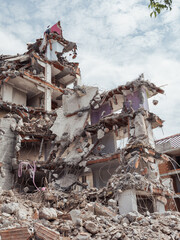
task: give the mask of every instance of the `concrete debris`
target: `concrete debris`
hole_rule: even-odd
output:
[[[180,217],[175,202],[173,184],[169,179],[166,183],[160,176],[158,164],[164,162],[168,163],[171,159],[166,154],[156,151],[152,129],[163,126],[163,120],[149,111],[148,98],[154,96],[159,93],[163,94],[164,90],[145,80],[143,73],[136,79],[109,91],[102,92],[96,87],[82,85],[79,64],[68,59],[75,59],[77,54],[77,44],[66,40],[63,36],[60,21],[44,32],[43,38],[38,38],[34,44],[28,44],[27,52],[15,56],[1,55],[0,60],[0,181],[0,233],[1,239],[10,239],[10,233],[16,239],[62,239],[71,240],[110,239],[114,240],[123,239],[179,239],[180,223]],[[157,105],[158,101],[153,99],[153,104]]]

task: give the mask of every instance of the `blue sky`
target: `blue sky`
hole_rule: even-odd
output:
[[[1,11],[0,18],[0,48],[1,54],[11,54],[22,53],[26,51],[26,42],[33,42],[38,38],[42,37],[44,31],[48,25],[52,25],[60,19],[63,30],[63,34],[66,39],[77,43],[78,47],[78,56],[77,61],[79,61],[84,84],[96,86],[103,90],[110,89],[135,79],[143,72],[146,78],[159,86],[167,85],[163,88],[165,91],[165,95],[159,95],[150,100],[150,104],[151,110],[165,120],[163,131],[159,129],[155,131],[155,138],[157,139],[180,132],[180,99],[179,95],[180,61],[180,1],[173,0],[173,10],[170,12],[164,12],[155,19],[149,17],[150,11],[148,7],[149,0],[67,0],[27,0],[8,0],[4,1],[0,0],[0,7]],[[155,107],[151,103],[153,99],[159,100],[159,104]]]

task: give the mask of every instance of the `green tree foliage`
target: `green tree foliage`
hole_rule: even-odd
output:
[[[150,15],[152,18],[153,14],[155,18],[158,14],[160,14],[162,10],[171,10],[172,8],[172,0],[150,0],[150,3],[148,7],[151,9],[152,9],[152,11]]]

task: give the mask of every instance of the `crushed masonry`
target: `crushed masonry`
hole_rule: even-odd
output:
[[[133,81],[106,92],[102,92],[96,87],[82,85],[79,64],[74,60],[77,55],[77,44],[64,39],[60,21],[44,32],[44,36],[27,46],[27,52],[14,56],[4,55],[0,56],[0,170],[0,239],[30,239],[47,240],[74,239],[78,240],[103,239],[180,239],[180,215],[174,200],[174,190],[172,181],[163,181],[159,174],[158,164],[167,163],[171,160],[169,156],[156,150],[153,134],[153,129],[163,126],[163,120],[149,111],[148,99],[164,91],[144,78],[143,74]],[[157,105],[158,101],[153,99],[153,104]]]

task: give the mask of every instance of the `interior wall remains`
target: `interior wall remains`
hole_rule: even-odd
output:
[[[6,101],[9,102],[17,104],[20,104],[26,106],[26,93],[23,92],[19,90],[8,84],[4,84],[2,90],[2,100],[6,102]]]
[[[26,106],[26,102],[27,100],[26,101],[27,96],[26,98],[26,93],[23,92],[15,88],[13,88],[13,91],[12,102],[18,104],[25,106]]]
[[[43,107],[44,105],[44,93],[41,93],[27,100],[27,106],[36,107]]]
[[[115,172],[115,171],[119,165],[118,161],[116,159],[115,161],[111,161],[111,162],[95,164],[90,166],[91,170],[92,170],[93,180],[93,186],[97,188],[101,188],[105,186],[110,178]]]
[[[41,142],[24,142],[22,143],[21,144],[21,150],[20,148],[18,159],[21,160],[28,161],[26,160],[37,161],[46,161],[52,148],[50,142],[44,142],[42,147],[41,154],[40,153]]]
[[[33,161],[44,160],[44,151],[45,153],[44,144],[42,149],[42,153],[39,159],[40,142],[26,142],[21,144],[21,148],[19,152],[19,156],[18,158],[21,162],[21,160],[25,161],[29,160]]]
[[[112,113],[112,109],[110,104],[109,102],[105,102],[102,106],[97,109],[92,109],[91,112],[91,124],[95,124],[98,123],[101,118],[107,115]]]
[[[106,134],[105,135],[102,139],[99,139],[99,144],[97,145],[105,145],[103,146],[105,147],[100,150],[98,150],[98,146],[94,149],[94,153],[96,154],[99,153],[104,155],[105,154],[113,153],[116,152],[117,148],[117,144],[116,137],[115,133],[112,131],[111,131]],[[97,136],[93,136],[92,139],[93,143],[95,143],[97,139]]]
[[[148,196],[141,196],[138,195],[136,196],[137,200],[137,204],[138,212],[142,214],[148,211],[151,213],[155,212],[154,211],[154,202],[152,197]]]

